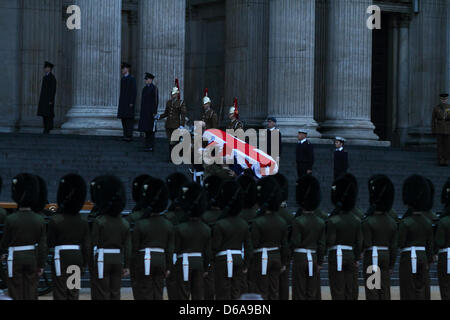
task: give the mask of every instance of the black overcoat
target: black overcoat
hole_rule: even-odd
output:
[[[119,104],[118,111],[118,118],[125,119],[134,119],[135,111],[135,105],[137,92],[136,81],[133,76],[130,75],[126,77],[122,77],[121,81],[120,90]],[[132,105],[132,107],[129,106]]]
[[[47,74],[43,78],[41,90],[38,107],[38,111],[37,115],[45,117],[55,117],[54,111],[55,99],[57,82],[55,76],[51,73]]]
[[[141,108],[140,112],[139,127],[139,131],[144,132],[152,132],[154,124],[154,117],[157,113],[158,109],[159,100],[157,87],[153,84],[145,86],[142,91]]]

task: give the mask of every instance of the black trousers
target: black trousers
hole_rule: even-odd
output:
[[[154,147],[155,133],[156,132],[150,131],[146,132],[145,133],[145,147],[148,148],[152,148]]]
[[[38,269],[36,264],[28,265],[30,264],[20,265],[13,263],[13,277],[11,278],[7,277],[8,293],[11,298],[15,300],[38,300],[38,289],[39,277],[37,273]]]
[[[123,118],[122,120],[123,134],[124,138],[131,139],[132,139],[133,136],[134,120],[133,118]]]
[[[54,128],[53,121],[53,117],[47,117],[43,116],[43,121],[44,133],[49,133]]]

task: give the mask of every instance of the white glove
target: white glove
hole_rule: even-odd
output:
[[[179,126],[179,130],[183,130],[185,128],[183,126]]]
[[[158,114],[156,115],[155,115],[154,119],[157,120],[161,119],[160,118],[160,115]]]

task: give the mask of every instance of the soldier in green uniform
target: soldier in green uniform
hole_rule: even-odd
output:
[[[247,222],[239,216],[244,201],[242,189],[236,181],[226,181],[222,186],[218,197],[218,201],[225,217],[216,223],[213,230],[212,245],[212,252],[215,260],[214,265],[216,296],[217,300],[236,300],[243,294],[242,289],[246,287],[246,281],[248,269],[251,260],[252,252],[252,247],[249,228]]]
[[[393,205],[395,190],[394,185],[388,177],[383,175],[378,175],[369,179],[369,198],[371,210],[362,223],[364,256],[363,265],[363,272],[366,284],[365,288],[366,296],[366,300],[391,300],[390,285],[390,277],[393,272],[394,267],[397,256],[397,243],[398,237],[396,221],[389,214]],[[380,276],[380,287],[368,287],[367,282],[368,278],[375,272],[379,272]]]
[[[159,179],[149,178],[143,185],[141,192],[141,202],[144,215],[135,225],[132,238],[132,250],[134,257],[136,272],[136,286],[137,284],[135,300],[163,300],[164,278],[170,273],[169,268],[172,263],[172,258],[174,247],[174,228],[171,222],[166,219],[161,213],[164,212],[168,204],[168,191],[164,182]]]
[[[210,98],[208,96],[208,89],[206,88],[204,93],[203,104],[203,113],[201,118],[202,124],[204,130],[215,129],[219,128],[218,127],[218,118],[217,114],[211,107],[212,102]]]
[[[256,293],[261,294],[264,299],[275,300],[279,300],[279,288],[280,274],[285,271],[289,260],[288,226],[284,220],[276,213],[280,208],[282,201],[282,191],[275,178],[271,176],[258,180],[257,187],[257,200],[259,211],[258,217],[252,223],[251,231],[252,243],[254,250],[252,265],[252,271],[254,274],[254,284]]]
[[[131,249],[130,227],[128,222],[122,218],[121,213],[125,206],[126,202],[125,190],[122,182],[117,178],[113,176],[105,176],[96,183],[96,203],[100,215],[94,220],[92,228],[92,243],[94,247],[96,268],[95,275],[98,279],[98,300],[120,300],[121,277],[129,274],[129,264]]]
[[[3,237],[0,245],[0,249],[8,251],[8,273],[7,283],[9,296],[15,300],[38,300],[38,286],[39,278],[43,273],[47,255],[46,225],[42,217],[31,210],[31,206],[36,202],[39,192],[39,180],[33,175],[24,173],[18,175],[12,179],[12,200],[17,203],[18,210],[6,218]]]
[[[277,213],[285,222],[288,226],[288,237],[290,237],[292,227],[292,223],[295,218],[295,215],[289,212],[287,208],[287,201],[289,197],[289,188],[288,181],[284,175],[278,173],[274,176],[281,189],[282,197],[282,202],[280,208]],[[288,262],[286,266],[286,270],[280,274],[279,293],[279,300],[289,300],[289,275],[290,271],[292,254],[289,251]]]
[[[237,98],[234,98],[234,106],[230,107],[229,112],[229,122],[227,125],[227,129],[229,130],[233,130],[235,131],[239,129],[244,129],[243,123],[240,121],[239,116],[238,106],[237,102]]]
[[[292,290],[293,300],[315,300],[322,297],[317,292],[321,290],[320,283],[320,271],[325,253],[325,221],[313,213],[320,206],[321,198],[320,185],[318,180],[311,175],[304,175],[299,179],[296,189],[296,199],[299,206],[295,220],[292,223],[292,233],[290,241],[290,245],[293,251]]]
[[[74,174],[70,174],[63,177],[60,181],[57,194],[58,211],[54,216],[50,218],[48,225],[48,247],[54,249],[52,272],[52,276],[53,296],[54,300],[79,300],[79,289],[68,289],[67,282],[68,276],[74,272],[67,269],[70,266],[78,266],[81,272],[86,266],[91,252],[89,228],[87,219],[83,218],[79,213],[83,206],[85,201],[87,192],[86,183],[81,176]]]
[[[193,182],[183,187],[182,204],[183,209],[189,214],[189,220],[180,224],[175,227],[175,251],[177,255],[176,267],[177,271],[177,282],[179,290],[179,299],[182,300],[204,300],[204,278],[207,274],[208,267],[211,259],[211,230],[200,218],[206,208],[206,196],[203,189],[198,183]]]
[[[413,175],[406,179],[403,185],[403,203],[407,206],[411,214],[405,217],[400,221],[399,226],[398,246],[401,250],[400,263],[400,300],[426,300],[430,299],[430,290],[429,267],[433,260],[433,233],[431,221],[422,214],[428,207],[431,195],[431,191],[429,185],[424,177],[417,175]]]
[[[435,239],[436,250],[438,253],[438,275],[441,298],[443,300],[450,300],[450,177],[445,184],[442,191],[441,201],[444,206],[444,211],[440,216],[440,220],[438,224]]]
[[[88,267],[90,278],[91,300],[98,300],[98,279],[95,275],[95,271],[97,268],[97,264],[95,263],[94,248],[92,245],[92,237],[91,240],[91,244],[90,253],[88,256]],[[89,232],[90,236],[92,233],[92,227],[95,220],[100,214],[96,202],[96,196],[97,190],[96,185],[104,176],[100,176],[95,178],[91,181],[89,185],[91,202],[94,204],[92,209],[88,216],[88,220]]]
[[[328,249],[328,260],[330,287],[332,298],[334,300],[354,300],[357,296],[354,291],[356,290],[355,279],[355,273],[359,266],[359,261],[361,256],[362,244],[361,221],[352,213],[355,207],[358,190],[356,179],[353,175],[347,173],[336,180],[333,184],[331,192],[331,199],[336,208],[333,215],[328,219],[326,244]]]
[[[7,213],[5,209],[0,207],[0,225],[3,225],[5,220],[7,216]],[[0,194],[1,196],[2,186],[2,179],[0,176]]]

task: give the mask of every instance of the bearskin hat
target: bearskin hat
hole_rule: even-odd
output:
[[[151,213],[158,213],[162,212],[167,208],[168,204],[168,192],[166,184],[160,179],[152,178],[148,178],[142,185],[140,198],[141,200],[141,206],[146,209],[151,209]]]
[[[431,190],[430,185],[425,178],[419,175],[412,175],[404,181],[402,193],[403,199],[403,203],[408,206],[414,210],[419,211],[426,211],[430,204]]]
[[[442,204],[446,206],[446,207],[450,206],[450,178],[448,178],[445,184],[444,184],[441,196],[441,200]]]
[[[118,216],[122,212],[125,207],[126,203],[126,198],[125,189],[123,184],[121,180],[115,176],[104,176],[96,178],[95,189],[94,194],[96,202],[96,206],[98,209],[100,214],[104,215],[105,214],[112,216]]]
[[[79,213],[83,206],[86,199],[87,191],[86,182],[80,175],[76,174],[70,174],[65,176],[60,180],[57,193],[57,202],[58,206],[63,213],[72,214],[74,215]]]
[[[276,178],[272,176],[268,176],[261,179],[257,182],[257,203],[262,211],[269,210],[274,212],[279,210],[281,203],[283,202],[281,189],[277,182]]]
[[[205,192],[201,186],[201,185],[195,182],[191,182],[183,186],[181,190],[182,190],[181,201],[181,206],[186,213],[191,217],[199,217],[205,212],[206,208],[206,196]]]
[[[141,175],[140,175],[133,180],[132,187],[132,197],[135,203],[139,203],[141,195],[141,190],[143,185],[145,181],[151,178],[149,175],[145,174]]]
[[[298,205],[303,209],[307,211],[312,211],[316,210],[319,206],[321,201],[321,195],[320,184],[318,180],[314,176],[310,175],[303,175],[298,181],[296,187],[296,200]]]
[[[221,186],[223,182],[222,178],[216,175],[210,175],[205,179],[203,184],[206,194],[211,206],[213,206],[217,205],[217,200]]]
[[[379,174],[381,175],[375,175],[370,178],[368,182],[369,198],[370,205],[373,206],[374,210],[377,211],[387,212],[391,210],[394,202],[395,194],[395,188],[391,180],[387,176]]]
[[[237,180],[242,189],[243,194],[244,198],[243,208],[252,208],[256,203],[256,183],[253,177],[245,174],[238,177]]]
[[[278,173],[275,175],[274,176],[277,182],[280,187],[282,195],[282,201],[287,201],[289,196],[289,184],[287,178],[283,175],[279,173]]]
[[[166,183],[169,193],[169,197],[172,201],[176,199],[181,196],[181,188],[185,185],[189,183],[189,179],[183,174],[179,172],[175,172],[175,173],[169,175],[166,179]]]
[[[38,201],[40,185],[37,177],[31,174],[23,173],[16,176],[12,179],[12,193],[11,191],[13,201],[17,203],[19,207],[30,207],[34,205]]]
[[[225,215],[236,216],[240,213],[243,207],[244,197],[243,191],[239,183],[233,180],[230,180],[223,183],[220,189],[218,196],[218,203],[219,207],[223,210]]]
[[[331,197],[332,203],[344,211],[350,211],[355,207],[358,193],[358,186],[356,178],[351,174],[348,173],[343,175],[336,179],[332,186]]]

